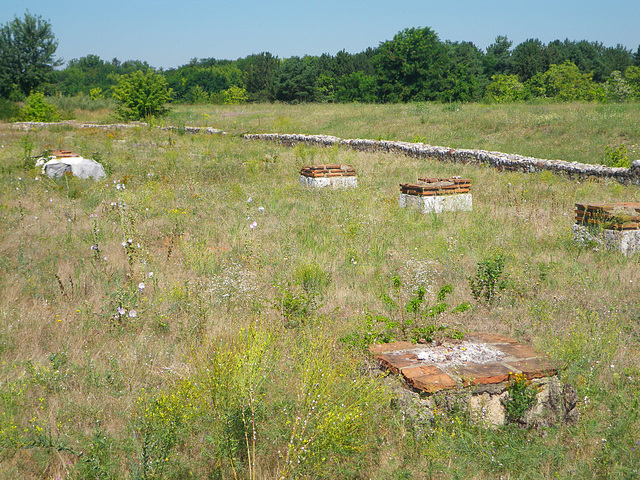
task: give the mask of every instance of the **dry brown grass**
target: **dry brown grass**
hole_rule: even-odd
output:
[[[425,450],[444,473],[491,478],[498,474],[554,476],[557,470],[568,474],[577,458],[588,465],[613,460],[589,444],[604,435],[600,423],[613,420],[608,409],[630,418],[613,452],[620,452],[637,424],[632,406],[615,410],[610,402],[617,394],[631,403],[638,376],[639,308],[637,300],[640,277],[637,258],[572,246],[570,231],[575,201],[640,201],[638,186],[624,186],[608,181],[577,181],[547,173],[530,175],[374,153],[284,147],[234,138],[181,135],[148,129],[111,132],[54,128],[28,133],[35,152],[54,146],[68,148],[90,157],[96,151],[110,170],[108,178],[97,183],[43,178],[33,167],[21,165],[26,134],[2,127],[0,202],[0,318],[0,381],[7,394],[1,397],[6,414],[0,426],[4,436],[14,424],[29,438],[35,425],[51,433],[56,443],[87,452],[97,430],[112,442],[101,461],[120,476],[134,478],[140,445],[131,427],[141,415],[139,399],[179,391],[182,379],[203,378],[206,360],[239,340],[241,329],[255,324],[276,333],[275,349],[284,349],[307,335],[333,347],[335,358],[357,366],[363,354],[345,351],[337,339],[363,327],[363,311],[385,312],[380,294],[389,290],[391,276],[401,274],[407,279],[419,277],[435,291],[446,283],[453,285],[451,307],[466,301],[474,307],[463,314],[444,313],[437,321],[464,330],[491,330],[513,335],[550,354],[555,361],[566,366],[563,376],[593,401],[581,407],[587,423],[573,431],[552,431],[547,440],[512,434],[534,444],[544,461],[506,471],[492,469],[472,443],[451,443],[451,429],[436,430],[431,439],[407,441],[401,434],[414,431],[391,409],[380,419],[379,446],[375,436],[364,438],[367,448],[357,460],[369,466],[358,469],[354,457],[330,457],[325,470],[335,477],[401,478],[402,471],[425,471]],[[423,176],[464,176],[473,179],[474,212],[430,216],[397,207],[398,184]],[[3,450],[0,475],[27,478],[69,478],[72,469],[88,468],[83,457],[46,447],[14,448]],[[344,137],[363,131],[368,121],[355,117],[350,131],[343,122],[338,133],[326,130],[341,118],[328,118],[324,109],[253,106],[228,109],[248,111],[253,127],[245,122],[238,130],[256,128],[266,117],[293,130],[305,124],[305,133],[336,133]],[[288,330],[278,305],[284,290],[301,293],[299,267],[312,264],[332,278],[305,324]],[[359,189],[340,191],[308,191],[299,186],[296,173],[302,164],[337,160],[354,166],[359,174]],[[486,305],[473,299],[467,282],[479,261],[499,251],[505,255],[510,285],[496,304]],[[196,442],[206,442],[206,428],[196,422],[191,433],[170,454],[174,476],[190,469],[195,477],[213,475],[215,460],[204,455]],[[276,408],[261,433],[265,447],[257,478],[269,478],[283,466],[270,441],[286,447]],[[268,397],[295,398],[296,362],[289,359],[273,367]],[[369,115],[394,113],[388,130],[426,133],[405,123],[414,106],[361,106]],[[505,133],[495,127],[511,120],[505,115],[479,128],[489,144]],[[544,452],[556,442],[575,460],[561,461]],[[240,117],[219,115],[226,130]],[[134,247],[129,257],[121,244],[130,238]],[[340,110],[344,117],[355,114],[354,106]],[[475,432],[470,426],[460,426],[452,432]],[[127,309],[124,316],[117,315],[117,306]],[[99,256],[90,248],[98,241]],[[455,454],[463,463],[450,462]]]

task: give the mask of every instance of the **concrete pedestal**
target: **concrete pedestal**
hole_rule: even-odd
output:
[[[593,227],[588,227],[583,225],[573,224],[573,237],[575,243],[583,246],[592,244],[595,246],[602,246],[609,250],[616,250],[625,255],[640,253],[640,230],[624,230],[620,231],[616,230],[600,229]]]
[[[472,211],[472,196],[469,192],[464,194],[421,196],[404,194],[400,194],[399,203],[400,207],[410,207],[419,209],[423,214],[461,211]]]

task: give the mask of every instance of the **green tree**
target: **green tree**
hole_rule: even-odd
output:
[[[447,50],[434,31],[426,27],[405,29],[394,36],[393,40],[382,43],[378,52],[372,60],[378,79],[381,101],[399,102],[433,100],[437,99],[439,95],[445,88],[444,80],[448,63]]]
[[[539,39],[528,39],[514,48],[511,58],[512,72],[518,75],[521,81],[524,82],[535,76],[537,73],[541,73],[546,71],[549,65],[545,52],[545,47]]]
[[[602,44],[595,42],[589,42],[585,40],[577,42],[572,42],[566,39],[564,43],[566,50],[566,55],[562,62],[557,62],[556,66],[568,60],[576,65],[581,73],[592,73],[594,82],[602,82],[607,78],[605,62],[603,60],[603,52],[604,48]]]
[[[506,36],[497,36],[493,44],[489,45],[486,50],[486,54],[483,58],[484,70],[485,75],[489,78],[497,74],[506,74],[510,73],[511,63],[511,47],[513,42],[509,40]]]
[[[316,98],[316,84],[318,76],[315,64],[314,58],[307,56],[303,58],[295,56],[283,61],[279,71],[279,75],[275,83],[275,91],[276,99],[282,101],[295,103],[302,102],[313,102]]]
[[[15,17],[12,21],[0,26],[0,96],[4,97],[15,96],[26,96],[46,83],[50,78],[54,68],[62,63],[54,57],[58,44],[52,31],[51,25],[40,17],[27,12],[22,19]]]
[[[110,63],[106,62],[96,55],[88,55],[77,59],[73,59],[69,61],[66,68],[60,71],[56,72],[56,91],[66,95],[75,95],[79,93],[89,94],[93,88],[100,88],[104,91],[109,91],[111,87],[115,84],[114,74],[119,73],[117,67]]]
[[[491,83],[487,86],[484,97],[486,101],[490,102],[501,103],[511,102],[521,100],[525,98],[525,89],[523,84],[518,79],[518,75],[512,75],[498,74],[491,77]]]
[[[451,42],[447,41],[445,44],[448,50],[447,55],[449,59],[449,66],[446,73],[444,85],[445,89],[440,96],[443,101],[460,101],[465,102],[479,100],[482,94],[481,92],[488,82],[484,76],[483,71],[483,52],[470,42]]]
[[[252,55],[241,61],[240,67],[244,73],[245,81],[245,87],[250,99],[260,101],[271,101],[275,100],[275,82],[277,78],[281,62],[277,57],[268,52],[263,52],[256,55]]]
[[[629,66],[624,73],[624,78],[632,91],[632,96],[640,100],[640,66]]]
[[[374,76],[366,75],[361,72],[355,72],[350,75],[342,77],[338,81],[336,93],[336,100],[343,103],[352,102],[376,103],[378,99],[376,93],[376,80]]]
[[[117,115],[124,120],[138,120],[167,114],[168,110],[164,105],[171,99],[172,91],[168,86],[166,81],[162,75],[150,70],[145,73],[140,71],[120,76],[117,84],[113,88],[113,96],[118,103],[116,110]]]
[[[222,102],[223,92],[232,86],[243,87],[244,83],[242,71],[234,64],[226,60],[207,59],[198,61],[194,59],[187,65],[165,72],[164,77],[174,92],[176,99],[189,101],[196,93],[205,92],[212,100],[217,98]]]
[[[620,44],[618,44],[614,47],[609,47],[604,50],[602,55],[605,66],[605,75],[610,76],[615,71],[624,72],[628,66],[633,65],[633,56],[632,51]]]
[[[601,99],[604,95],[604,90],[601,86],[593,82],[591,73],[585,74],[581,73],[576,65],[568,61],[561,65],[551,65],[549,69],[543,73],[539,73],[529,80],[526,85],[531,93],[535,96],[554,98],[563,101],[588,100],[588,101]]]

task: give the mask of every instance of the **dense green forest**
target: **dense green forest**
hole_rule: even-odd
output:
[[[94,55],[70,60],[62,69],[55,57],[56,40],[50,25],[40,17],[26,14],[24,19],[16,19],[0,28],[0,97],[20,100],[36,89],[48,95],[110,97],[120,77],[138,71],[153,71],[162,75],[171,89],[173,101],[186,103],[299,102],[350,102],[385,103],[419,101],[467,102],[478,101],[504,102],[540,98],[553,98],[558,100],[623,101],[640,98],[640,45],[635,53],[621,44],[611,47],[591,41],[556,40],[546,44],[534,38],[515,45],[505,36],[499,36],[484,51],[470,42],[444,41],[429,27],[403,29],[391,39],[358,53],[349,53],[343,50],[331,55],[279,58],[268,51],[233,60],[209,58],[192,60],[186,65],[161,71],[140,60],[106,60]],[[35,46],[42,47],[42,59],[28,58],[26,52],[33,51]],[[30,71],[24,64],[32,64]]]

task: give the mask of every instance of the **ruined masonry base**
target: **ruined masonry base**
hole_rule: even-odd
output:
[[[498,427],[511,423],[503,403],[509,396],[504,384],[494,385],[486,385],[463,391],[443,391],[425,398],[418,393],[400,387],[391,376],[387,381],[396,394],[396,401],[408,417],[421,422],[432,420],[437,412],[466,412],[474,423],[487,427]],[[538,428],[562,424],[572,424],[579,420],[579,412],[576,406],[578,402],[577,394],[571,385],[562,383],[557,376],[532,380],[532,384],[539,389],[534,406],[517,423],[523,426]]]
[[[317,188],[325,187],[340,188],[357,187],[357,177],[353,176],[329,177],[322,177],[316,178],[300,175],[299,179],[302,184],[307,187],[319,187]]]
[[[399,203],[400,207],[411,207],[419,209],[423,214],[459,211],[472,211],[472,196],[469,192],[464,194],[447,195],[423,196],[400,194]]]
[[[614,230],[589,228],[583,225],[573,224],[573,237],[576,244],[584,246],[593,243],[604,246],[604,248],[611,250],[616,250],[626,255],[640,253],[640,230],[621,230],[623,231]]]

